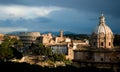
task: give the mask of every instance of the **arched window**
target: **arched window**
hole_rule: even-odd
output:
[[[101,61],[103,61],[103,58],[101,58]]]
[[[96,44],[94,41],[93,45],[95,46]]]
[[[111,46],[111,42],[109,42],[109,46]]]
[[[103,46],[103,42],[101,42],[101,46]]]

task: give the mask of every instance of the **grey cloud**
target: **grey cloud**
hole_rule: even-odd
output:
[[[108,26],[110,26],[113,30],[113,32],[118,32],[119,34],[120,16],[120,8],[119,10],[120,4],[120,0],[113,0],[115,1],[111,0],[10,0],[12,1],[8,0],[0,0],[0,5],[19,5],[36,6],[59,6],[65,8],[63,7],[68,8],[75,9],[80,12],[82,11],[90,14],[92,13],[96,15],[96,13],[98,17],[100,13],[102,10],[106,17],[107,16],[112,16],[112,19],[107,18],[105,19],[108,19]],[[60,28],[62,29],[63,28],[67,29],[73,30],[73,28],[74,28],[74,31],[81,31],[83,30],[84,33],[84,30],[88,31],[86,32],[91,32],[88,30],[91,30],[96,25],[97,25],[98,22],[96,22],[98,18],[94,17],[95,18],[91,17],[87,17],[87,16],[84,18],[90,18],[89,20],[85,19],[85,22],[82,21],[82,23],[80,22],[78,22],[77,26],[78,27],[71,27],[71,29],[70,28],[69,26],[65,25],[66,21],[65,23],[64,20],[63,20],[65,16],[60,16],[63,18],[57,22],[52,22],[52,19],[46,18],[39,18],[35,20],[31,21],[33,20],[26,21],[20,20],[22,21],[17,21],[17,22],[13,24],[12,22],[12,25],[10,21],[6,22],[6,24],[9,22],[9,25],[8,26],[16,25],[17,26],[23,26],[31,29],[37,29],[37,30],[46,28],[47,25],[47,29]],[[69,19],[65,19],[68,23],[72,25],[72,23]],[[78,26],[78,24],[81,24],[79,23],[84,24],[87,26],[82,25],[85,27]],[[56,20],[60,19],[61,18],[56,18]],[[60,14],[58,13],[57,15],[59,16]],[[114,24],[117,23],[117,26]],[[46,24],[46,26],[44,25],[41,24]],[[32,28],[31,27],[34,25],[34,27]],[[81,29],[83,28],[87,28],[85,29]],[[36,25],[32,24],[35,23]],[[62,22],[63,24],[61,27]],[[2,26],[7,26],[5,25],[4,25]],[[112,20],[113,22],[110,21]],[[90,16],[92,16],[91,14]],[[29,23],[29,27],[28,25]],[[114,19],[116,20],[113,20]],[[20,25],[17,25],[18,24]]]
[[[13,4],[25,5],[40,6],[58,6],[70,8],[74,8],[78,10],[83,10],[92,12],[96,12],[99,13],[101,11],[106,12],[104,13],[108,14],[112,15],[116,17],[120,17],[120,8],[119,10],[120,4],[119,5],[120,1],[120,0],[113,0],[115,1],[111,0],[10,0],[12,1],[8,0],[0,0],[0,4],[8,4],[6,5],[10,4],[8,5]]]

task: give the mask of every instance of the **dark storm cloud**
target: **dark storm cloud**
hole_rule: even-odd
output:
[[[25,5],[40,6],[58,6],[63,7],[72,8],[76,9],[80,11],[83,10],[97,13],[101,13],[99,12],[102,11],[106,14],[110,14],[111,16],[120,17],[120,8],[119,10],[120,4],[120,0],[113,0],[115,1],[111,0],[10,0],[12,1],[8,0],[0,0],[0,4],[8,4],[6,5],[10,4],[8,5],[14,4]]]
[[[24,26],[22,27],[27,27],[29,23],[29,27],[31,24],[31,26],[40,24],[44,24],[52,22],[52,20],[48,18],[42,17],[38,17],[40,18],[30,19],[26,20],[22,18],[16,20],[8,19],[4,20],[0,20],[0,26],[4,27],[2,26],[7,27],[16,27],[16,26],[20,27]]]
[[[102,11],[104,13],[107,20],[106,21],[108,26],[110,26],[114,33],[115,32],[120,33],[120,8],[119,10],[120,4],[120,0],[87,0],[0,0],[0,5],[17,5],[34,6],[38,7],[41,6],[57,6],[59,7],[72,9],[74,10],[68,11],[70,10],[64,11],[64,10],[50,14],[52,16],[50,16],[51,18],[50,19],[44,18],[38,18],[33,20],[29,20],[27,21],[23,19],[24,20],[15,21],[17,22],[11,21],[6,21],[2,22],[1,20],[0,26],[7,26],[8,24],[8,28],[10,26],[17,26],[28,27],[26,28],[34,30],[36,29],[41,31],[42,30],[46,28],[46,30],[56,29],[57,31],[58,27],[60,29],[66,29],[71,31],[84,33],[85,32],[91,33],[91,31],[99,22],[99,15]],[[37,25],[34,25],[35,24]]]

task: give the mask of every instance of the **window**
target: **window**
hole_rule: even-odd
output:
[[[116,59],[119,59],[119,57],[116,57]]]
[[[95,46],[96,44],[94,41],[93,45]]]
[[[111,42],[109,42],[109,46],[111,46]]]
[[[103,58],[101,58],[101,61],[103,61]]]
[[[101,46],[103,46],[103,42],[101,42]]]

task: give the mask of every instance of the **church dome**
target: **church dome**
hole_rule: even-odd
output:
[[[109,49],[113,48],[113,40],[114,38],[113,33],[109,26],[108,27],[105,23],[105,18],[102,13],[101,16],[99,18],[99,24],[95,29],[92,34],[90,39],[90,43],[91,47],[96,48],[109,48]]]
[[[94,33],[97,34],[103,33],[106,34],[113,34],[113,33],[110,28],[111,27],[106,26],[108,25],[103,25],[101,24],[95,28]]]
[[[102,14],[99,19],[100,19],[99,25],[95,28],[94,33],[97,34],[102,34],[100,33],[109,34],[113,34],[112,29],[111,31],[110,27],[108,27],[105,23],[105,17],[102,15],[104,14]]]

